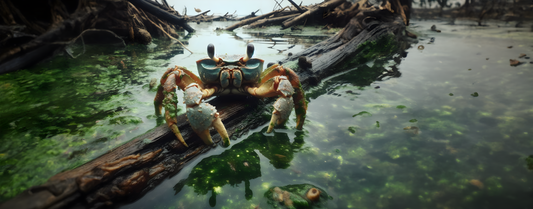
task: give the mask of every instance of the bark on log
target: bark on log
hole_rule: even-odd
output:
[[[333,8],[334,8],[346,2],[346,0],[331,0],[333,1],[329,1],[322,3],[319,5],[309,9],[309,10],[298,16],[292,19],[286,21],[282,23],[282,27],[283,29],[288,28],[309,17],[310,16],[317,14],[318,12]]]
[[[202,153],[209,151],[213,147],[204,145],[202,141],[196,136],[186,121],[185,116],[181,115],[178,119],[181,132],[190,148],[185,147],[175,140],[175,136],[165,124],[125,144],[90,162],[75,169],[58,174],[50,179],[46,184],[31,188],[14,198],[0,205],[0,208],[64,208],[75,207],[80,208],[99,207],[134,198],[144,194],[167,178],[176,174],[192,159]],[[364,50],[358,47],[363,43],[376,40],[389,35],[397,40],[403,38],[405,27],[402,19],[399,15],[388,10],[379,10],[372,7],[360,8],[357,14],[343,30],[336,35],[286,59],[279,62],[294,66],[293,70],[297,73],[304,88],[322,78],[338,73],[335,69],[336,64],[348,57],[356,55]],[[215,99],[209,102],[217,107],[230,136],[235,137],[250,129],[269,122],[268,118],[260,117],[264,107],[270,104],[273,100],[267,100],[267,104],[254,98],[229,99],[225,98]],[[312,64],[299,66],[292,63],[303,56]],[[212,130],[213,140],[217,145],[221,141],[220,136]],[[404,45],[401,49],[408,48]],[[237,129],[241,130],[236,134]]]

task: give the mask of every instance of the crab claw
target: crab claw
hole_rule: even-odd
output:
[[[270,133],[275,125],[280,125],[285,124],[291,112],[294,107],[294,103],[292,97],[294,90],[291,84],[285,76],[279,76],[279,83],[277,89],[277,91],[281,93],[279,97],[274,104],[274,109],[269,126],[267,133]]]
[[[274,104],[274,110],[272,114],[271,120],[268,128],[267,133],[270,133],[273,129],[275,125],[280,125],[284,124],[287,120],[294,106],[293,102],[292,97],[288,96],[290,97],[279,97]]]
[[[229,137],[225,128],[220,119],[217,111],[214,106],[210,105],[211,104],[201,102],[202,96],[202,91],[197,83],[192,83],[185,88],[184,95],[184,102],[187,106],[186,110],[186,114],[193,131],[197,133],[200,138],[202,139],[205,144],[209,145],[213,144],[211,136],[209,132],[209,128],[213,125],[223,140],[224,146],[229,146]]]

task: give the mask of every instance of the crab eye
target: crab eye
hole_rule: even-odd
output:
[[[252,58],[252,57],[254,53],[254,45],[250,43],[247,45],[247,56],[248,58]]]
[[[213,59],[215,52],[214,46],[211,42],[207,47],[207,51],[208,55],[211,59]]]

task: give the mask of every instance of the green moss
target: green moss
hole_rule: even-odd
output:
[[[117,54],[108,47],[87,46],[87,52],[76,59],[59,56],[30,68],[6,74],[0,75],[0,116],[1,120],[0,131],[0,162],[0,203],[16,195],[27,188],[44,183],[51,176],[64,170],[74,168],[118,146],[137,134],[143,133],[147,127],[141,127],[143,113],[139,113],[137,109],[146,105],[136,99],[132,92],[138,91],[131,82],[145,82],[149,71],[143,64],[147,57],[147,53],[139,53],[135,60],[124,54],[140,49],[136,46],[128,46]],[[126,64],[127,69],[118,69],[121,60]],[[146,104],[152,106],[151,101]]]
[[[398,51],[399,47],[395,35],[389,34],[381,37],[376,40],[372,41],[368,41],[361,44],[357,47],[356,55],[352,55],[354,58],[343,63],[340,67],[343,69],[352,68],[357,65],[362,64],[375,59],[385,56],[391,56],[394,52]]]

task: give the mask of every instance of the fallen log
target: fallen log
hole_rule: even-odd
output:
[[[174,40],[178,35],[175,30],[181,28],[166,22],[124,0],[101,1],[87,0],[68,1],[63,0],[38,2],[50,8],[49,14],[51,21],[47,22],[23,17],[23,13],[27,14],[26,8],[17,8],[9,1],[2,1],[1,4],[12,8],[15,14],[14,18],[12,12],[2,9],[0,15],[12,18],[2,18],[4,24],[13,25],[2,27],[0,34],[1,39],[0,44],[0,74],[9,72],[28,67],[52,55],[74,41],[83,31],[91,29],[99,29],[108,30],[126,40],[148,45],[153,37],[167,37]],[[169,12],[173,11],[177,14],[165,1],[163,5],[151,1],[133,0],[133,2],[145,2],[141,5],[148,5],[149,10],[157,11],[156,15],[162,15],[172,21],[177,22],[183,27],[192,30],[183,19]],[[44,27],[47,31],[42,33],[34,26]],[[15,26],[23,22],[24,26]],[[66,5],[71,7],[65,10]]]
[[[255,17],[257,16],[255,15],[258,11],[259,12],[260,9],[257,10],[253,12],[250,13],[252,14],[243,17],[241,18],[237,18],[236,21],[243,21],[243,20]]]
[[[43,185],[32,187],[16,197],[0,205],[0,208],[93,208],[112,205],[137,198],[155,187],[165,179],[176,174],[191,160],[202,153],[208,152],[212,147],[204,145],[187,123],[184,115],[179,115],[178,119],[181,132],[189,147],[185,147],[175,140],[175,136],[165,124],[158,127],[109,152],[101,157],[72,170],[57,174]],[[315,85],[322,79],[346,69],[350,69],[378,56],[390,56],[394,53],[401,53],[410,45],[401,41],[405,32],[405,25],[402,18],[398,14],[387,9],[376,9],[372,5],[359,7],[358,12],[344,28],[336,35],[286,59],[279,62],[290,67],[297,73],[304,89],[310,86]],[[266,112],[270,112],[267,107],[273,103],[273,99],[265,102],[252,98],[241,97],[230,99],[224,98],[215,99],[209,102],[217,107],[230,136],[238,137],[252,128],[268,123],[269,118],[261,115]],[[215,144],[221,143],[220,135],[212,133]],[[383,73],[377,72],[376,79],[380,79]],[[398,76],[398,72],[391,72]]]
[[[260,16],[255,17],[247,19],[246,19],[235,24],[226,28],[224,30],[231,31],[237,28],[248,24],[256,21],[263,18],[268,17],[272,15],[280,12],[284,10],[285,9],[279,9],[281,10],[276,10],[262,15]]]
[[[132,4],[144,10],[161,19],[169,22],[170,23],[178,25],[182,27],[189,32],[194,32],[194,29],[190,26],[189,26],[184,18],[178,17],[163,10],[143,0],[129,0]]]
[[[266,25],[271,25],[280,23],[286,20],[297,16],[299,14],[293,14],[291,15],[287,15],[273,18],[265,19],[260,20],[253,23],[247,27],[254,28],[260,27]]]
[[[101,7],[93,7],[86,10],[85,9],[81,9],[71,15],[71,19],[62,22],[52,29],[30,41],[29,42],[13,48],[0,55],[0,62],[6,60],[6,62],[0,64],[0,74],[6,73],[30,66],[48,57],[58,49],[64,46],[70,39],[79,35],[83,30],[91,19],[93,19],[105,8]]]
[[[291,27],[309,17],[312,16],[329,9],[334,8],[346,2],[346,0],[333,0],[331,1],[326,1],[318,5],[311,8],[302,14],[296,17],[286,21],[282,23],[282,28],[285,29]]]

